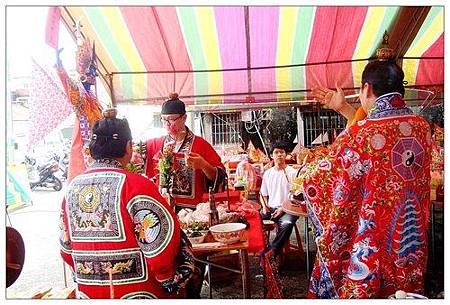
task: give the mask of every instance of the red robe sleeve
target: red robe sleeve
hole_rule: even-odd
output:
[[[153,178],[157,173],[155,170],[156,166],[156,162],[154,158],[157,153],[161,151],[164,143],[164,137],[160,137],[160,138],[151,139],[146,142],[146,149],[145,156],[143,156],[145,159],[145,168],[144,168],[146,176],[149,178]]]
[[[224,191],[224,187],[226,174],[225,168],[221,161],[220,157],[215,150],[207,141],[200,137],[196,137],[193,146],[192,151],[199,154],[212,166],[216,168],[216,175],[214,181],[210,180],[205,176],[206,187],[202,192],[208,192],[209,187],[213,187],[214,192]]]
[[[161,282],[173,278],[176,268],[176,262],[175,262],[180,245],[180,226],[177,218],[173,210],[160,195],[155,185],[143,177],[133,174],[134,178],[133,185],[135,187],[132,194],[126,194],[130,199],[126,204],[126,208],[134,224],[134,229],[136,240],[144,255],[150,270],[154,273],[157,280]]]

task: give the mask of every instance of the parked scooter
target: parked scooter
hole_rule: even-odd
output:
[[[34,167],[36,164],[36,159],[28,155],[25,155],[25,165],[26,163],[28,167]]]
[[[58,162],[59,167],[59,171],[61,171],[62,172],[60,176],[61,176],[61,180],[64,181],[67,179],[69,163],[69,155],[67,152],[63,152],[63,153],[59,155],[55,153],[51,156],[51,159],[57,162]]]
[[[69,154],[66,152],[64,152],[62,158],[60,158],[59,163],[59,168],[61,172],[62,170],[62,179],[65,181],[67,179],[69,164]]]
[[[30,181],[30,187],[32,191],[37,187],[41,187],[52,188],[56,191],[60,191],[62,188],[62,184],[61,180],[56,177],[55,174],[59,169],[58,161],[57,163],[53,160],[47,163],[42,166],[38,166],[37,169],[40,178],[36,181]]]

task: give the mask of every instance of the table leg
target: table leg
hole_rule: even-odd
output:
[[[434,202],[431,202],[431,252],[432,264],[434,267],[435,257],[435,213]]]
[[[249,270],[248,253],[246,249],[240,249],[239,252],[241,266],[241,270],[243,291],[243,297],[247,299],[251,298],[250,288],[251,290],[250,283],[249,274]]]
[[[306,248],[306,273],[308,280],[310,276],[310,259],[309,257],[310,253],[309,236],[309,232],[308,217],[305,217],[305,230]]]
[[[262,270],[263,280],[263,297],[266,298],[268,293],[267,285],[266,280],[267,280],[265,264],[265,254],[262,254],[260,257],[260,265]]]

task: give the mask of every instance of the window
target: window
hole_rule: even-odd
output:
[[[320,142],[325,142],[332,143],[334,140],[336,134],[336,136],[346,127],[346,120],[343,116],[339,114],[334,111],[328,110],[322,110],[316,111],[308,110],[301,113],[303,118],[304,132],[304,143],[305,147],[310,148],[317,145],[320,145]],[[317,140],[314,144],[312,143]]]
[[[241,112],[234,112],[232,113],[213,113],[212,122],[212,145],[233,144],[242,142],[240,141],[241,134]]]
[[[153,127],[158,128],[163,128],[163,125],[161,119],[161,113],[157,112],[159,113],[153,113]]]

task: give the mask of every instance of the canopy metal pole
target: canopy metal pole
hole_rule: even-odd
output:
[[[369,58],[359,59],[343,60],[329,61],[309,63],[296,64],[284,65],[272,66],[248,67],[238,68],[220,69],[198,70],[185,70],[169,71],[165,70],[155,71],[122,71],[110,72],[113,74],[161,74],[184,73],[196,73],[219,72],[246,71],[251,70],[278,69],[284,68],[303,67],[321,65],[351,63],[365,61],[376,60],[375,56]],[[403,59],[432,60],[444,60],[444,57],[435,57],[431,56],[429,57],[402,57],[398,58],[399,60]]]
[[[116,106],[115,96],[114,92],[113,83],[113,74],[111,73],[112,74],[108,74],[110,85],[110,90],[111,102],[113,107]]]
[[[247,54],[246,52],[247,58],[247,70],[248,90],[248,95],[252,95],[252,88],[251,67],[251,57],[250,42],[250,38],[249,11],[249,7],[245,5],[244,10],[245,20],[246,48]]]

